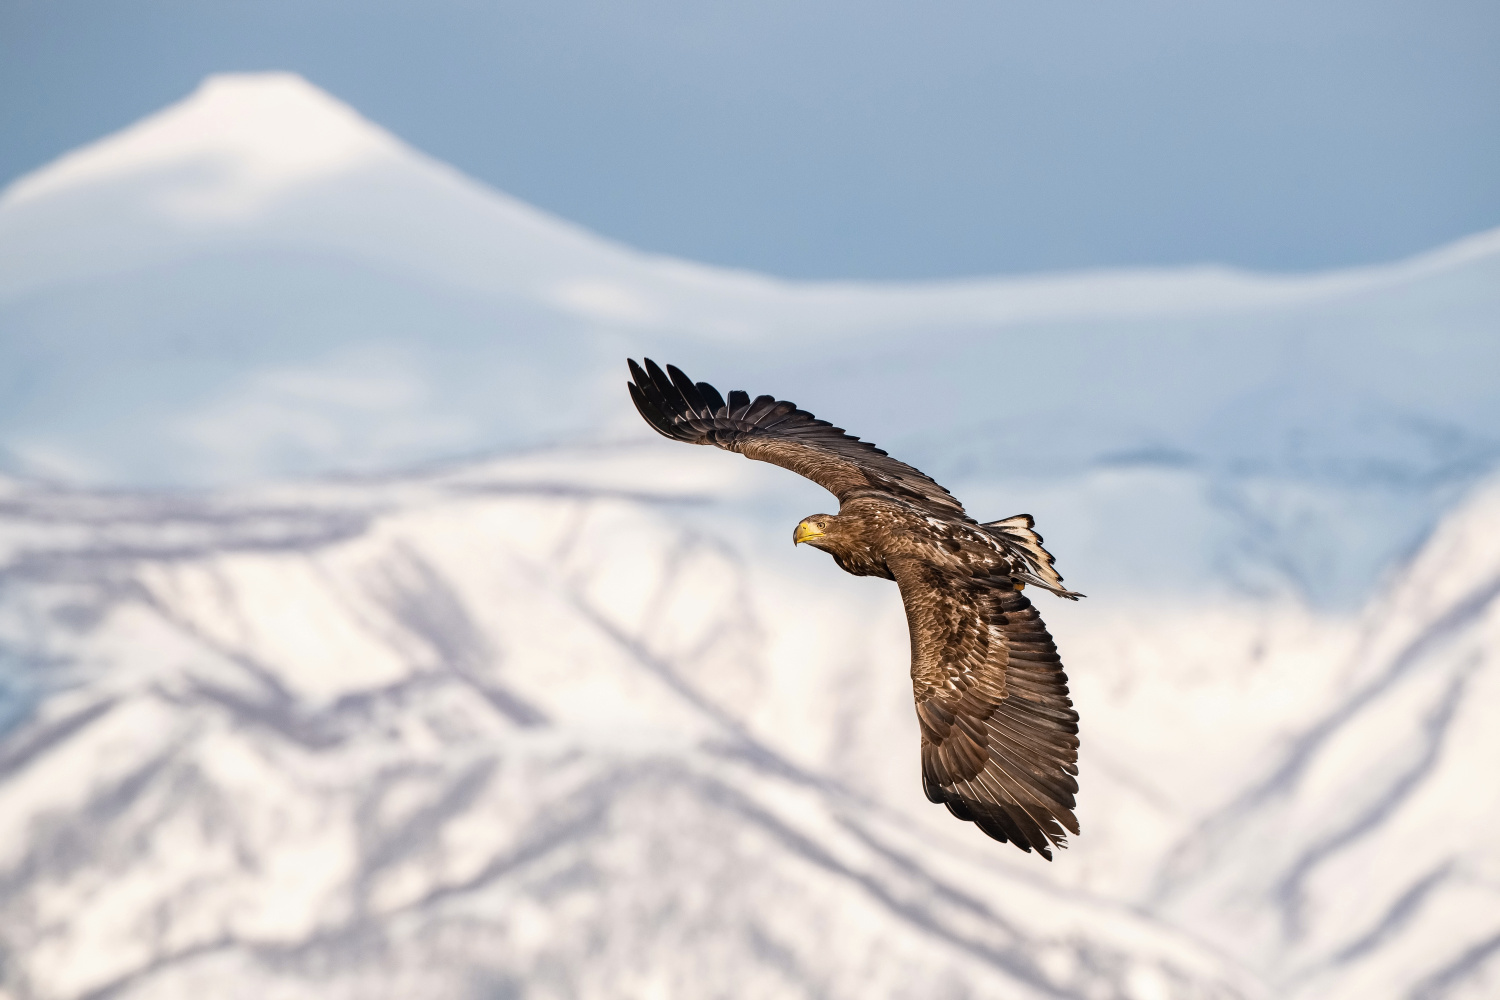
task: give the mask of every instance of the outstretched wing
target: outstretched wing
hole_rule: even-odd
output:
[[[949,575],[930,565],[911,560],[892,564],[904,601],[911,633],[913,685],[920,728],[924,788],[930,800],[945,804],[956,817],[976,823],[987,835],[1051,859],[1051,846],[1066,847],[1064,830],[1079,833],[1073,810],[1077,785],[1077,718],[1053,641],[1029,600],[1006,578],[966,578]]]
[[[694,383],[680,370],[670,364],[665,372],[648,358],[644,370],[632,360],[628,362],[633,381],[627,385],[637,409],[652,427],[669,438],[690,443],[715,446],[792,470],[829,490],[842,502],[854,496],[878,494],[899,496],[945,516],[966,517],[963,506],[940,485],[916,469],[888,456],[886,452],[795,406],[765,394],[752,400],[745,391],[731,391],[727,403],[716,389],[707,383]]]

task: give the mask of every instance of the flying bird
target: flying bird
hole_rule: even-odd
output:
[[[1078,719],[1054,641],[1022,589],[1029,585],[1074,601],[1082,595],[1064,588],[1029,514],[978,524],[946,489],[918,470],[786,401],[731,390],[727,400],[709,383],[691,381],[680,369],[645,360],[645,369],[630,360],[629,393],[642,416],[659,433],[674,440],[717,447],[786,468],[822,485],[839,500],[838,514],[813,514],[796,525],[792,541],[824,550],[849,574],[894,579],[901,593],[911,636],[911,673],[919,728],[923,783],[927,797],[995,839],[1052,859],[1051,847],[1066,847],[1066,831],[1078,835],[1075,807]]]

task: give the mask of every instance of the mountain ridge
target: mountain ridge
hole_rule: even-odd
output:
[[[418,151],[295,74],[272,72],[210,75],[191,96],[119,132],[74,151],[12,182],[0,195],[0,208],[42,200],[98,182],[115,180],[177,162],[220,157],[242,183],[266,187],[270,193],[388,160],[413,161],[435,174],[446,174],[507,207],[518,225],[528,225],[536,235],[573,236],[575,253],[586,245],[606,247],[670,265],[686,276],[754,276],[754,272],[717,268],[658,255],[641,254],[474,181]],[[1036,281],[1137,280],[1151,276],[1211,279],[1206,306],[1221,308],[1235,281],[1264,286],[1325,285],[1309,294],[1362,287],[1372,281],[1399,280],[1500,253],[1500,228],[1475,234],[1393,264],[1365,266],[1311,275],[1273,275],[1214,265],[1089,270],[1054,276],[943,279],[914,282],[796,281],[761,276],[761,280],[792,288],[955,288]],[[187,200],[183,209],[213,211],[211,202]],[[235,216],[232,196],[223,213]]]
[[[796,718],[821,716],[842,675],[822,654],[868,607],[824,602],[816,637],[784,612],[807,606],[804,586],[766,601],[767,565],[742,554],[720,518],[693,506],[580,492],[569,500],[525,485],[535,472],[498,465],[360,492],[336,486],[299,515],[307,527],[271,539],[238,523],[234,497],[110,517],[120,498],[96,497],[74,515],[44,501],[7,511],[5,538],[32,540],[7,554],[0,630],[9,648],[73,668],[0,743],[9,765],[0,781],[1,986],[18,997],[232,995],[479,996],[503,983],[538,994],[618,995],[622,983],[649,981],[668,993],[911,995],[997,990],[1018,996],[1260,997],[1255,978],[1172,928],[1083,890],[1057,891],[1013,864],[976,863],[978,844],[935,857],[924,823],[817,762],[827,745]],[[67,624],[28,646],[25,622],[39,615]],[[911,753],[906,801],[924,814]],[[185,550],[180,525],[210,538]],[[348,523],[328,533],[328,510],[345,511]],[[598,471],[573,464],[585,485]],[[121,551],[122,529],[139,540]]]
[[[1484,832],[1500,803],[1470,794],[1494,690],[1496,595],[1473,597],[1494,572],[1498,486],[1475,492],[1355,624],[1287,603],[1252,601],[1184,608],[1105,589],[1082,609],[1050,601],[1042,609],[1069,667],[1083,720],[1081,837],[1050,866],[971,837],[920,795],[901,612],[894,596],[780,545],[779,515],[745,512],[743,497],[781,481],[779,470],[713,463],[666,443],[610,454],[553,452],[402,477],[188,497],[68,493],[15,484],[0,512],[0,639],[10,664],[31,663],[46,676],[0,741],[0,988],[19,998],[182,996],[195,992],[344,996],[619,995],[620,982],[682,996],[713,982],[732,995],[1244,997],[1397,997],[1447,976],[1444,997],[1482,996],[1485,960],[1455,966],[1489,931],[1454,914],[1495,912],[1483,876],[1496,862]],[[1309,850],[1321,859],[1300,878],[1304,931],[1283,940],[1276,894]],[[1292,798],[1252,794],[1302,745],[1312,757]],[[1446,862],[1422,851],[1433,818],[1455,809],[1460,794],[1468,820],[1444,835]],[[1464,634],[1409,656],[1399,650],[1469,605]],[[1435,759],[1419,737],[1436,710],[1464,749]],[[1233,814],[1228,838],[1204,851],[1193,834]],[[1137,874],[1177,871],[1165,894]],[[1364,720],[1317,740],[1323,719]],[[1394,686],[1370,687],[1396,661],[1406,662]],[[1338,832],[1359,815],[1371,816],[1359,837]]]
[[[648,352],[716,381],[727,377],[799,402],[949,478],[1077,471],[1118,455],[1182,453],[1205,467],[1260,469],[1279,479],[1304,477],[1334,454],[1365,454],[1369,471],[1425,462],[1472,482],[1500,452],[1492,430],[1500,418],[1479,374],[1500,363],[1487,331],[1500,311],[1500,230],[1392,266],[1301,277],[1247,276],[1216,268],[1053,275],[897,285],[793,282],[636,253],[490,190],[419,153],[299,78],[282,73],[213,77],[183,103],[19,181],[0,200],[0,379],[0,466],[14,473],[96,485],[213,485],[336,472],[368,472],[543,443],[611,439],[642,432],[617,393],[619,357]],[[880,398],[907,398],[921,425],[900,426]]]

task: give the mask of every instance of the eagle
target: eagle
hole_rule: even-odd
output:
[[[896,581],[910,630],[911,674],[919,729],[923,785],[927,797],[995,839],[1052,860],[1051,847],[1066,848],[1066,833],[1079,834],[1076,817],[1078,722],[1055,643],[1023,590],[1028,585],[1071,600],[1084,596],[1065,588],[1030,514],[979,524],[944,487],[911,466],[787,401],[735,390],[726,399],[710,383],[693,381],[674,365],[664,370],[648,358],[644,367],[629,359],[629,392],[638,411],[655,430],[673,440],[716,447],[791,470],[828,489],[839,501],[838,514],[813,514],[797,523],[792,540],[826,551],[848,573]]]

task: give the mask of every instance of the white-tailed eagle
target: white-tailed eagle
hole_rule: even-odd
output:
[[[712,385],[694,382],[672,365],[665,372],[648,358],[644,370],[631,359],[629,392],[642,416],[660,433],[677,441],[714,446],[795,471],[831,491],[840,502],[838,515],[814,514],[797,524],[793,540],[827,551],[847,573],[888,578],[898,583],[910,628],[913,690],[920,729],[923,781],[927,796],[992,837],[1051,859],[1051,846],[1066,847],[1065,830],[1076,834],[1077,717],[1054,641],[1021,588],[1030,585],[1071,600],[1083,596],[1064,588],[1029,514],[978,524],[949,492],[926,475],[786,401],[732,390],[726,401]]]

